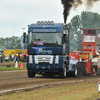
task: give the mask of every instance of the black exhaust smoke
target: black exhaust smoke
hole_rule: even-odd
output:
[[[91,6],[92,7],[94,2],[100,1],[100,0],[61,0],[61,2],[64,8],[63,14],[64,16],[64,23],[66,23],[67,18],[69,14],[69,12],[72,7],[76,8],[84,2],[86,3],[86,6],[88,6],[89,10]]]

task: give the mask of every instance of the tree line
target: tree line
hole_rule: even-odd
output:
[[[12,36],[13,37],[0,38],[0,49],[21,49],[21,45],[20,40],[21,38],[20,37]]]

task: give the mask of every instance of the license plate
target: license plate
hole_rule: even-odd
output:
[[[42,69],[45,69],[45,67],[42,67]]]

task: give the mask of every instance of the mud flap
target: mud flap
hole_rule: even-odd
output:
[[[85,67],[85,65],[86,67],[85,62],[79,62],[76,64],[77,70],[77,76],[85,76],[86,74]]]

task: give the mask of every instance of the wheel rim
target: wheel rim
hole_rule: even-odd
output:
[[[77,76],[77,67],[75,70],[75,76]]]
[[[64,77],[66,77],[66,66],[64,69]]]

